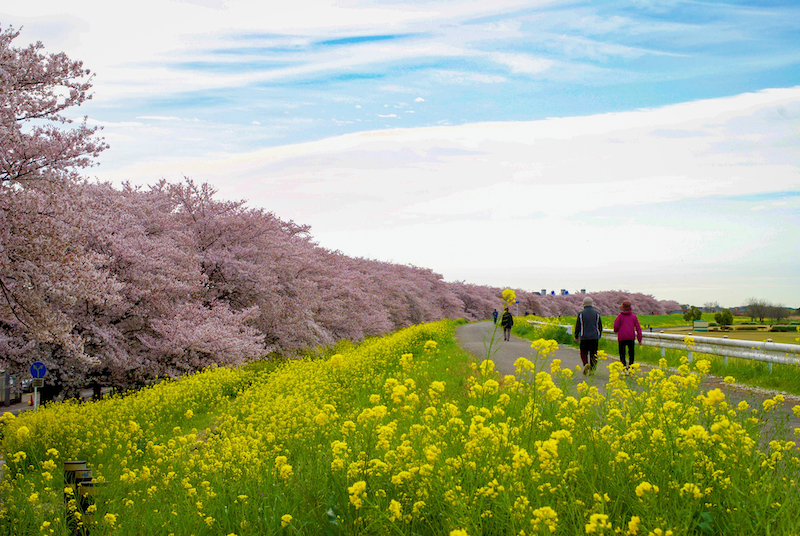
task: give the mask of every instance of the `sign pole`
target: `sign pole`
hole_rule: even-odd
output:
[[[38,388],[44,385],[44,376],[46,375],[47,369],[44,363],[36,361],[31,365],[30,369],[33,380],[34,392],[33,396],[34,398],[33,405],[36,410],[39,406]]]

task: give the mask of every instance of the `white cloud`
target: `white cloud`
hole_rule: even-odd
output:
[[[508,78],[497,75],[489,75],[481,73],[473,72],[446,70],[441,70],[436,73],[440,78],[445,78],[450,82],[457,83],[474,82],[488,84],[493,84],[506,82]]]
[[[180,121],[181,117],[169,116],[144,115],[146,116],[137,116],[137,119],[153,120],[164,121]]]
[[[554,62],[550,60],[522,54],[497,53],[490,57],[495,61],[510,67],[513,73],[532,74],[539,74],[549,69],[553,66]]]
[[[425,102],[425,99],[421,97],[417,97],[415,100],[415,102]]]
[[[104,128],[108,127],[119,128],[138,127],[145,126],[140,122],[120,122],[102,121],[90,118],[86,121],[88,125],[95,126],[99,126]]]

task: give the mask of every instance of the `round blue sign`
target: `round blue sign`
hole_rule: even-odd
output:
[[[45,364],[37,361],[32,364],[30,368],[32,378],[37,379],[45,378],[44,377],[47,371]]]

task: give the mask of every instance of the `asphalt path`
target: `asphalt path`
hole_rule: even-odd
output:
[[[475,356],[476,360],[481,361],[488,358],[495,362],[495,368],[501,376],[515,374],[515,361],[521,356],[533,361],[536,356],[535,351],[531,349],[531,341],[513,336],[510,341],[503,341],[502,328],[490,321],[463,324],[456,329],[456,338],[460,346]],[[550,365],[553,359],[561,359],[561,368],[571,368],[574,372],[572,379],[574,389],[582,382],[595,386],[604,394],[609,378],[609,364],[618,361],[618,356],[609,354],[609,359],[599,361],[594,375],[584,375],[575,368],[582,365],[579,352],[576,348],[560,345],[557,351],[545,359],[537,361],[537,370],[550,371]],[[773,397],[780,392],[753,388],[737,384],[731,386],[724,383],[720,377],[706,376],[699,390],[703,392],[719,387],[725,394],[729,404],[734,406],[744,399],[752,406],[760,409],[764,400]],[[800,418],[796,417],[792,410],[793,406],[800,404],[800,397],[782,393],[786,399],[781,408],[788,420],[787,427],[790,431],[795,428],[800,428]],[[641,374],[646,374],[654,366],[640,362]],[[627,380],[632,389],[636,387],[634,378]],[[793,436],[793,440],[800,446],[800,438]]]
[[[535,351],[531,349],[531,341],[513,336],[510,341],[504,341],[502,328],[490,321],[460,325],[457,329],[456,338],[461,347],[473,354],[477,360],[491,359],[495,364],[495,368],[502,376],[515,374],[515,361],[520,357],[525,357],[533,361],[536,356]],[[577,373],[572,376],[575,384],[585,381],[605,385],[609,378],[608,365],[610,361],[599,362],[594,376],[584,376],[574,368],[582,364],[578,350],[574,348],[560,345],[556,352],[545,359],[537,362],[537,370],[550,370],[550,365],[553,359],[560,359],[562,368],[571,368]]]

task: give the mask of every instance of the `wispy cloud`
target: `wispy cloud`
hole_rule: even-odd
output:
[[[519,54],[499,53],[491,56],[493,60],[510,67],[513,73],[534,74],[538,74],[547,70],[555,63],[551,60],[539,58],[524,54]]]
[[[162,121],[178,121],[183,120],[179,117],[175,116],[164,116],[148,115],[143,116],[137,116],[137,119],[153,120]]]

